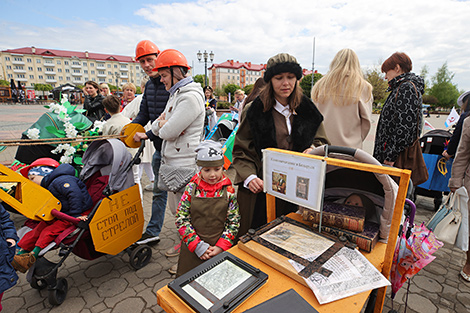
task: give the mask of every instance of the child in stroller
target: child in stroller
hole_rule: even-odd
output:
[[[84,183],[74,176],[76,170],[69,164],[62,164],[56,167],[54,166],[56,161],[49,158],[42,158],[42,163],[50,165],[29,166],[21,170],[22,175],[39,185],[48,189],[62,204],[62,208],[61,212],[77,218],[81,220],[87,220],[86,216],[80,216],[83,212],[91,208],[92,204],[92,200],[88,192]],[[71,225],[67,220],[56,219],[51,221],[42,221],[31,231],[25,234],[17,244],[21,249],[14,258],[12,265],[17,270],[24,273],[34,264],[40,251],[49,245],[54,239]]]

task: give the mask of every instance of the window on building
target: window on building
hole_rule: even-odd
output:
[[[69,61],[64,61],[64,65],[69,65]]]
[[[38,79],[42,80],[44,78],[42,77],[44,76],[40,75],[39,74]]]
[[[70,70],[69,69],[65,69],[66,74],[67,73],[70,73]]]
[[[61,76],[59,76],[59,81],[63,81],[63,77]]]
[[[32,59],[31,58],[27,58],[27,61],[28,63],[32,63]]]
[[[30,80],[31,79],[34,79],[34,75],[29,75]]]
[[[123,64],[121,64],[120,68],[123,69],[127,69],[127,65]]]
[[[94,63],[92,62],[90,62],[90,66],[93,67],[94,67]]]
[[[23,74],[17,74],[17,77],[20,78],[25,78],[25,75]]]
[[[39,64],[41,63],[41,59],[36,59],[36,63]]]
[[[108,79],[108,82],[111,83],[112,83],[112,79]]]
[[[14,61],[23,62],[23,61],[22,57],[14,57]]]
[[[108,75],[112,75],[112,72],[110,71],[108,71]]]
[[[10,57],[6,56],[5,59],[6,61],[10,61]]]
[[[88,70],[84,70],[84,74],[88,74]]]
[[[107,68],[111,68],[111,64],[107,64]]]
[[[8,74],[8,78],[13,78],[13,75],[12,74]]]
[[[33,67],[28,67],[29,72],[30,71],[33,71]]]
[[[81,72],[80,69],[74,69],[73,72],[76,73],[80,73]]]
[[[94,69],[93,71],[92,69],[91,74],[94,75],[95,73]]]
[[[55,79],[54,76],[48,75],[45,77],[50,80],[54,80]]]
[[[80,62],[78,61],[74,61],[73,60],[72,65],[80,65]]]
[[[13,68],[9,65],[5,66],[8,68],[6,69],[11,69]]]
[[[96,81],[96,79],[94,78],[92,78],[92,81]]]
[[[68,81],[71,81],[71,77],[66,77],[67,82]]]
[[[117,64],[116,65],[115,63],[114,68],[117,69]]]
[[[41,72],[43,70],[41,69],[43,68],[39,67],[38,66],[37,71]]]
[[[105,71],[98,71],[98,74],[103,75],[105,75]]]
[[[23,70],[24,69],[23,66],[15,66],[15,69],[19,70]]]
[[[62,68],[61,70],[59,67],[58,72],[62,72]]]
[[[83,67],[84,66],[87,66],[87,62],[82,62]]]
[[[230,75],[228,75],[228,79],[230,80]]]
[[[61,65],[61,60],[57,60],[57,64],[60,65]]]

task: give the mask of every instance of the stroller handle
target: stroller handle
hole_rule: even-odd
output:
[[[80,219],[76,218],[61,212],[55,209],[53,209],[52,211],[51,209],[51,214],[58,219],[67,221],[75,225],[77,225],[80,221]]]
[[[329,153],[335,153],[353,156],[355,156],[356,152],[356,149],[353,148],[340,146],[328,145],[327,148]]]

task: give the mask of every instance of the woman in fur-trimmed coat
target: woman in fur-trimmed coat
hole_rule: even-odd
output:
[[[278,148],[292,151],[308,153],[315,146],[329,143],[322,123],[323,117],[314,104],[303,94],[298,82],[302,75],[302,69],[294,57],[284,52],[269,59],[264,79],[268,84],[253,102],[247,104],[243,111],[240,125],[236,135],[233,153],[233,166],[237,173],[235,181],[239,186],[237,199],[239,203],[241,218],[239,236],[244,235],[249,229],[258,227],[266,223],[266,197],[263,191],[262,160],[261,150],[267,148]],[[276,216],[286,214],[297,210],[297,206],[276,198]]]

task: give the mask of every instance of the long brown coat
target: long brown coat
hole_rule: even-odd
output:
[[[246,233],[252,224],[255,211],[255,204],[258,202],[257,210],[264,210],[260,215],[266,215],[266,208],[264,204],[265,193],[254,194],[242,185],[246,178],[253,174],[262,179],[262,159],[261,150],[267,148],[277,148],[276,133],[276,127],[272,113],[273,108],[263,113],[263,104],[258,96],[253,102],[246,105],[243,111],[240,125],[235,140],[233,151],[233,166],[237,173],[235,180],[235,184],[239,185],[237,199],[239,204],[241,217],[240,227],[238,235],[240,237]],[[291,135],[292,139],[293,151],[302,152],[306,149],[313,146],[318,146],[329,143],[322,123],[323,119],[322,115],[311,101],[306,97],[304,97],[293,118]]]

